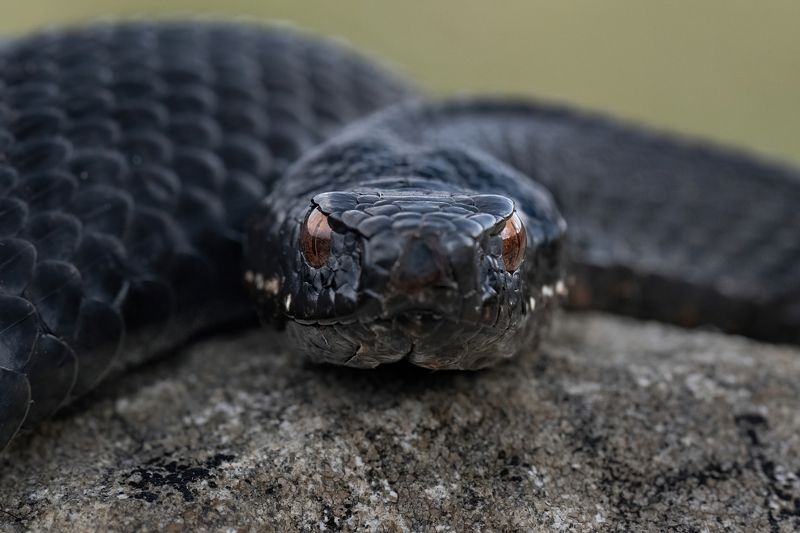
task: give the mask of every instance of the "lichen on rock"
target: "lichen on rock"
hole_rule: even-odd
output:
[[[1,459],[0,525],[9,529],[159,529],[358,530],[371,531],[562,530],[795,531],[800,523],[800,350],[711,333],[694,332],[595,314],[560,316],[541,350],[494,369],[474,373],[430,372],[403,366],[364,371],[309,365],[291,354],[274,333],[252,332],[208,340],[118,380],[34,433],[18,439]]]

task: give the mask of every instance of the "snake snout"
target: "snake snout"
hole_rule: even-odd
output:
[[[417,322],[420,317],[433,321],[435,317],[460,318],[466,301],[475,297],[478,284],[478,257],[477,242],[469,240],[460,240],[450,235],[419,229],[417,231],[396,234],[391,237],[391,246],[395,252],[389,261],[385,262],[387,274],[382,287],[375,287],[383,296],[383,317],[410,318]],[[372,243],[386,249],[386,243]]]
[[[431,287],[446,286],[451,282],[450,268],[446,257],[441,252],[435,238],[413,237],[407,241],[401,254],[395,263],[391,271],[390,284],[394,290],[409,295],[418,294]]]

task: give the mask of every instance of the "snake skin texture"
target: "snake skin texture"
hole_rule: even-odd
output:
[[[400,359],[435,368],[480,368],[535,345],[560,291],[570,284],[569,306],[596,308],[691,326],[710,326],[771,341],[800,342],[800,172],[724,149],[680,140],[568,109],[508,99],[407,100],[418,94],[404,82],[344,47],[286,29],[250,25],[191,23],[127,23],[48,32],[3,43],[0,52],[0,449],[23,427],[31,427],[108,376],[175,347],[203,330],[252,317],[248,289],[261,316],[285,325],[289,333],[315,360],[366,367]],[[325,263],[312,267],[298,243],[314,209],[332,226]],[[516,215],[522,218],[527,235],[525,260],[518,269],[509,268],[502,232]]]
[[[400,106],[378,114],[351,128],[350,137],[357,140],[385,135],[412,145],[429,147],[438,145],[470,147],[492,156],[549,190],[569,226],[568,243],[572,284],[568,306],[579,309],[593,308],[688,326],[710,325],[722,330],[774,342],[800,343],[800,173],[797,169],[765,161],[738,152],[660,134],[589,113],[512,99],[476,98]],[[522,197],[521,185],[512,180],[501,183],[497,176],[492,184],[473,184],[473,188],[506,192],[511,198]]]
[[[5,44],[0,55],[0,383],[0,449],[22,426],[31,427],[69,400],[93,388],[111,369],[119,369],[180,343],[203,328],[252,314],[241,287],[240,248],[243,221],[267,192],[272,182],[297,156],[332,133],[340,125],[401,98],[407,90],[404,84],[355,54],[340,47],[289,30],[225,24],[132,23],[44,33]]]

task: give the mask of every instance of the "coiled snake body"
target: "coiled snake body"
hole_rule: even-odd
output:
[[[800,341],[800,175],[794,170],[728,151],[674,139],[574,111],[519,100],[480,98],[428,102],[396,77],[342,47],[281,28],[196,22],[192,23],[128,23],[48,32],[4,43],[0,49],[0,447],[109,375],[183,342],[201,330],[251,316],[253,299],[262,318],[285,326],[300,350],[315,360],[364,367],[402,359],[431,368],[481,368],[533,347],[555,301],[570,287],[570,306],[598,308],[691,326],[705,325],[772,341]]]

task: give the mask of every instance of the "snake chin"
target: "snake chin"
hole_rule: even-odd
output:
[[[390,320],[379,319],[364,323],[325,325],[309,325],[291,322],[287,325],[288,333],[297,347],[314,362],[341,365],[357,368],[373,368],[383,364],[406,361],[414,365],[430,369],[465,370],[476,370],[494,365],[515,355],[520,345],[534,346],[534,320],[524,320],[499,327],[483,327],[435,316],[409,318],[402,315]]]

